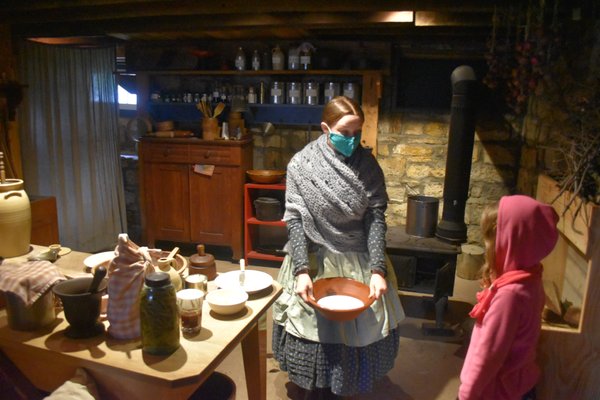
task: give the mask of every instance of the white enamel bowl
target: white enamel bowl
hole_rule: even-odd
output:
[[[244,291],[238,288],[236,289],[219,289],[209,292],[206,297],[206,300],[212,311],[219,314],[226,315],[236,314],[245,308],[245,304],[248,298],[248,294]]]

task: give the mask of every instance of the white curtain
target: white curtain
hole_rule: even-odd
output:
[[[61,244],[77,250],[93,252],[110,248],[116,243],[118,233],[126,231],[126,215],[119,152],[117,88],[114,72],[115,60],[115,48],[95,48],[84,49],[44,45],[27,42],[20,47],[20,62],[21,82],[27,85],[23,103],[19,109],[22,153],[25,187],[29,195],[54,195],[57,201],[60,237]]]

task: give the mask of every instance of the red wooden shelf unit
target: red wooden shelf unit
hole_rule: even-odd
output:
[[[274,221],[263,221],[256,218],[253,207],[253,201],[256,196],[252,193],[259,190],[263,191],[267,190],[280,191],[286,191],[286,184],[268,184],[246,183],[244,186],[244,223],[245,221],[244,240],[245,257],[247,265],[249,259],[256,259],[272,261],[283,261],[284,257],[271,254],[262,253],[255,249],[253,241],[255,239],[254,234],[254,228],[258,226],[285,227],[286,223],[282,220]]]

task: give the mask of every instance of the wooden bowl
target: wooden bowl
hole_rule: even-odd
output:
[[[247,170],[246,173],[250,180],[255,183],[269,184],[273,184],[281,182],[284,178],[286,174],[286,170]]]
[[[156,130],[159,131],[167,131],[174,130],[174,122],[171,120],[168,120],[164,121],[156,122]]]
[[[177,271],[181,276],[188,269],[189,263],[187,258],[179,254],[178,253],[175,257],[177,265]],[[152,259],[155,266],[158,266],[158,259],[162,257],[167,257],[170,252],[168,251],[162,251],[155,255],[151,254]],[[108,270],[110,264],[112,259],[103,262],[95,266],[90,270],[86,272],[93,272],[98,266],[102,265]]]
[[[352,279],[339,277],[327,278],[316,280],[313,284],[313,293],[315,301],[309,298],[309,304],[328,319],[336,321],[349,321],[354,319],[365,310],[374,302],[374,298],[369,298],[370,291],[369,286],[365,284]],[[334,310],[334,309],[325,308],[318,304],[318,301],[327,296],[332,295],[343,295],[353,297],[361,301],[364,305],[358,308]]]

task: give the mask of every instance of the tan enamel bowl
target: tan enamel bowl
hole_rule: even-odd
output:
[[[313,307],[325,317],[331,320],[338,321],[349,321],[354,319],[369,307],[374,302],[374,298],[369,298],[370,289],[368,285],[348,278],[337,277],[335,278],[326,278],[317,280],[313,282],[313,294],[316,301],[309,300],[309,304]],[[364,303],[364,307],[342,310],[334,310],[322,307],[317,303],[322,298],[331,295],[344,295],[353,297]]]

